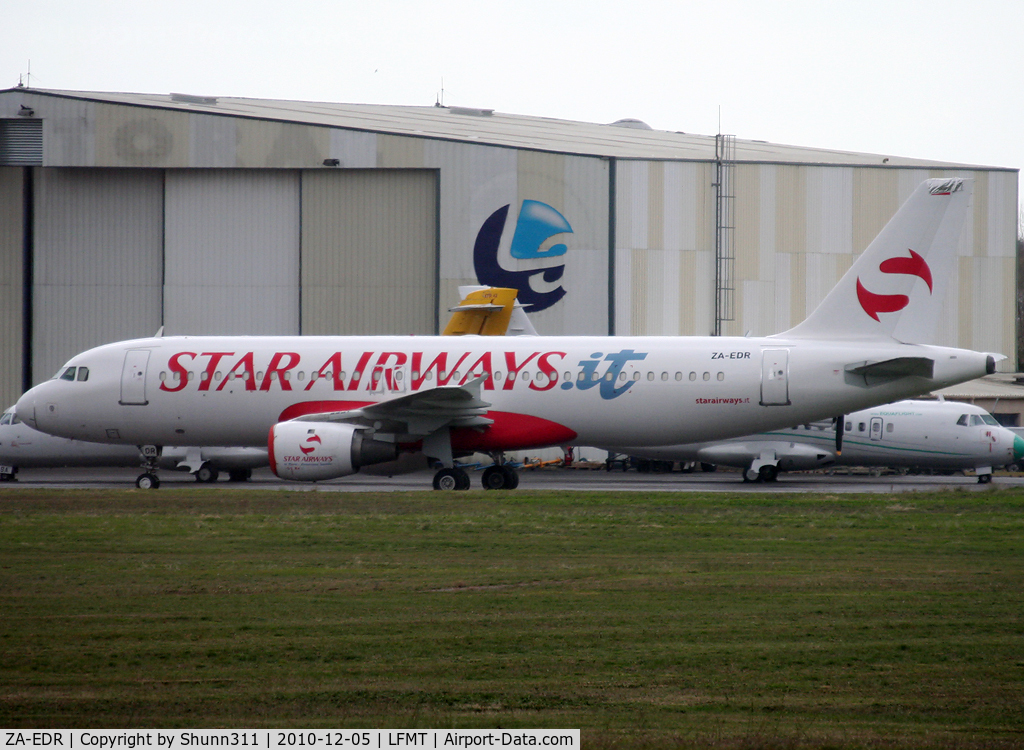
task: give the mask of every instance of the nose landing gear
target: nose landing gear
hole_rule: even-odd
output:
[[[161,446],[147,445],[139,447],[143,458],[142,467],[145,471],[138,476],[135,483],[137,488],[142,489],[158,489],[160,485],[160,480],[156,473],[157,466],[162,450]]]

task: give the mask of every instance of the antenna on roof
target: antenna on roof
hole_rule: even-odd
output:
[[[28,60],[28,71],[26,75],[19,74],[19,79],[18,88],[31,88],[31,60]]]
[[[443,102],[444,98],[444,91],[443,76],[441,79],[441,88],[435,102],[435,107],[443,107],[445,106]]]

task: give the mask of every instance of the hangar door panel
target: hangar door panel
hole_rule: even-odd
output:
[[[23,206],[22,195],[23,177],[21,167],[0,167],[0,261],[0,351],[5,352],[0,358],[0,403],[11,405],[22,394],[23,340]]]
[[[166,334],[254,335],[289,335],[298,333],[299,203],[299,176],[294,170],[168,170],[166,180],[166,240],[164,302]]]
[[[303,172],[302,201],[302,334],[434,334],[437,279],[437,202],[436,173],[430,170],[320,170]]]
[[[47,379],[73,355],[89,348],[114,341],[153,335],[161,324],[160,310],[163,201],[163,182],[160,170],[130,169],[41,168],[36,171],[34,231],[33,356],[33,383]]]

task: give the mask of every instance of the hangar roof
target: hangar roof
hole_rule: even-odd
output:
[[[963,383],[934,391],[932,395],[956,400],[981,399],[1024,400],[1024,373],[996,373]]]
[[[0,91],[0,95],[16,91],[39,96],[52,96],[76,100],[327,127],[552,152],[626,159],[714,161],[716,137],[679,132],[657,131],[636,120],[621,120],[614,124],[599,124],[501,113],[486,109],[458,107],[350,104],[167,94],[112,93],[17,88]],[[736,139],[734,162],[974,169],[985,167],[907,158],[891,155],[876,155],[769,143],[761,141]]]

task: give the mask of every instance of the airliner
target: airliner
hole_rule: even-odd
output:
[[[33,429],[19,420],[11,407],[0,416],[0,481],[13,481],[21,468],[90,467],[134,467],[144,463],[145,459],[138,446],[97,443],[52,436]],[[268,460],[266,448],[200,447],[169,447],[161,451],[157,464],[160,468],[191,472],[198,482],[216,482],[221,472],[227,472],[231,481],[243,481],[249,478],[253,469],[268,466]]]
[[[981,407],[967,403],[925,400],[905,400],[845,415],[841,451],[836,448],[837,425],[835,420],[825,420],[718,442],[680,445],[613,449],[636,457],[670,461],[690,461],[742,468],[744,481],[775,481],[779,472],[820,469],[835,466],[854,466],[949,470],[974,470],[980,484],[991,482],[993,468],[1013,464],[1024,459],[1024,439],[1001,425]]]
[[[81,440],[147,446],[157,455],[167,445],[268,447],[271,468],[278,477],[300,481],[322,481],[353,474],[366,465],[394,461],[401,452],[420,451],[442,464],[433,481],[435,489],[468,489],[470,480],[453,459],[473,451],[489,454],[495,463],[481,474],[485,488],[502,489],[517,485],[516,473],[504,462],[504,452],[570,444],[650,446],[723,439],[822,419],[921,394],[994,372],[998,354],[919,344],[934,326],[953,266],[973,183],[963,177],[923,181],[817,308],[797,327],[769,337],[299,336],[186,336],[139,339],[100,346],[73,357],[53,378],[30,389],[16,404],[18,418],[47,433]],[[135,482],[141,487],[158,487],[155,460]]]

